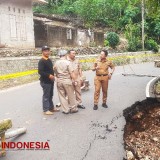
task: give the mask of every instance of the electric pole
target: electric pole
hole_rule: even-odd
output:
[[[144,50],[144,43],[145,39],[144,34],[144,9],[145,11],[144,6],[144,0],[142,0],[142,4],[140,5],[142,5],[141,9],[142,15],[142,50]]]

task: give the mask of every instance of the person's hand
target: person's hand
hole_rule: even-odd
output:
[[[78,82],[77,81],[73,81],[73,85],[76,86],[78,85]]]
[[[112,74],[110,72],[108,75],[108,79],[111,80]]]
[[[98,65],[95,69],[97,70],[101,68],[99,67]]]
[[[54,76],[53,75],[49,75],[49,79],[53,81],[55,80]]]
[[[83,86],[83,80],[81,78],[80,83],[80,85]]]

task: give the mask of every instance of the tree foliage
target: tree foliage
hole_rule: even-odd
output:
[[[142,19],[141,16],[141,12],[142,0],[87,0],[48,0],[49,4],[40,6],[35,6],[34,11],[35,12],[49,14],[58,14],[80,17],[84,22],[85,26],[89,28],[100,27],[110,28],[111,31],[124,33],[127,35],[130,46],[131,50],[135,50],[134,48],[138,49],[140,41],[141,37],[141,23]],[[145,8],[145,30],[146,38],[149,39],[151,38],[159,43],[160,35],[160,0],[144,0]],[[132,31],[133,27],[138,33],[137,38],[133,30]],[[132,38],[128,36],[132,33]]]
[[[117,48],[116,47],[118,44],[120,40],[118,35],[114,32],[110,32],[109,34],[108,32],[107,39],[108,43],[109,41],[109,46],[113,48]]]

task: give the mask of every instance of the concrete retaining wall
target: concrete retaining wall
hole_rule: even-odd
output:
[[[38,75],[36,70],[37,68],[38,62],[41,57],[40,55],[38,56],[16,57],[8,57],[0,58],[0,89],[3,89],[23,84],[32,82],[38,80]],[[130,53],[132,52],[128,53],[123,53],[109,54],[109,58],[112,60],[115,65],[123,65],[131,63],[139,63],[144,62],[153,61],[156,59],[160,59],[160,54],[154,54],[151,52],[145,52],[147,53],[141,52]],[[87,70],[92,68],[93,66],[94,61],[96,60],[99,55],[100,54],[97,54],[93,55],[82,55],[78,56],[82,65],[83,70]],[[52,56],[51,58],[54,62],[57,58],[58,57]],[[28,73],[32,73],[33,74],[28,74]]]
[[[12,57],[0,58],[0,75],[9,74],[11,73],[22,72],[24,71],[37,69],[38,62],[41,57],[42,56],[30,56],[26,57]],[[109,57],[112,60],[115,65],[122,65],[130,63],[139,63],[144,62],[153,61],[156,59],[160,58],[160,55],[158,54],[154,54],[151,52],[146,52],[144,55],[144,52],[139,52],[131,53],[133,52],[129,52],[127,53],[123,53],[109,54],[108,58]],[[93,63],[99,55],[97,54],[93,55],[83,55],[77,56],[82,64],[83,69],[85,70],[90,69],[93,65]],[[50,58],[54,61],[53,62],[55,61],[57,57],[53,56]]]

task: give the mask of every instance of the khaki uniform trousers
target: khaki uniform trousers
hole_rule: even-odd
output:
[[[77,105],[82,105],[81,91],[81,83],[79,81],[78,83],[75,87],[74,85],[75,94],[77,103]]]
[[[68,112],[72,109],[77,109],[76,100],[74,92],[74,88],[72,84],[67,84],[59,82],[57,82],[57,87],[59,98],[63,112]],[[69,98],[66,98],[67,97]]]
[[[108,76],[96,76],[94,80],[95,89],[94,98],[94,104],[98,104],[99,99],[100,95],[100,91],[102,87],[103,98],[102,100],[104,104],[105,102],[106,104],[107,99],[107,95],[108,85]]]

